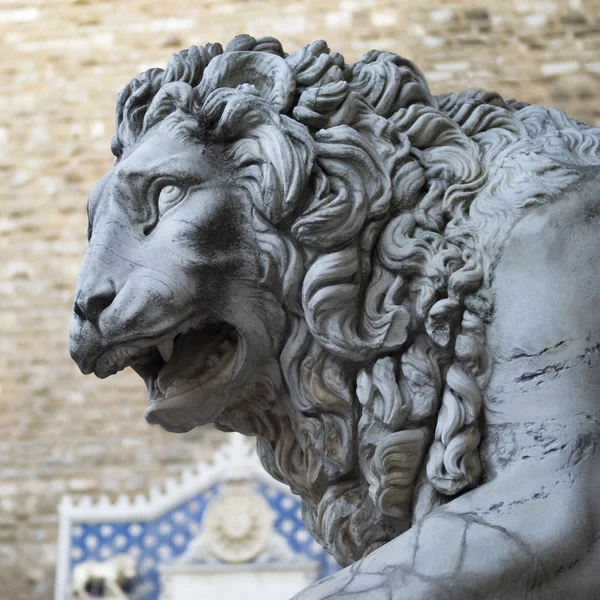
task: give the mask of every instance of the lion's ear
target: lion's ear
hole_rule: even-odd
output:
[[[293,103],[296,85],[293,71],[282,57],[267,52],[239,51],[232,51],[218,56],[212,59],[205,70],[202,80],[197,90],[200,99],[205,99],[213,91],[220,88],[237,88],[244,85],[251,85],[263,99],[279,112],[284,113],[290,109]]]

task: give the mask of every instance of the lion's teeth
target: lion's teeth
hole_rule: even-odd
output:
[[[170,360],[173,354],[174,344],[173,340],[169,340],[158,345],[158,349],[164,361],[167,362]]]
[[[146,376],[145,381],[149,395],[150,399],[153,396],[155,383],[154,377],[150,376]]]

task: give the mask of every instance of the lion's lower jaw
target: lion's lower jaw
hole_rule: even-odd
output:
[[[203,394],[201,388],[196,388],[174,397],[161,397],[157,399],[150,399],[145,415],[146,421],[150,424],[155,424],[172,433],[183,433],[189,431],[195,427],[213,423],[222,409],[224,399],[222,394]],[[231,393],[226,395],[231,398]]]

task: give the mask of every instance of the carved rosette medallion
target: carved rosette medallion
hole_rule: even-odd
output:
[[[212,554],[224,562],[233,563],[249,562],[266,550],[273,531],[273,514],[267,503],[259,494],[248,488],[231,487],[224,490],[215,498],[207,508],[204,519],[205,544]]]

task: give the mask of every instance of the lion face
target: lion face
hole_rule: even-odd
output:
[[[124,158],[96,185],[89,199],[89,243],[78,285],[71,329],[71,354],[84,374],[93,372],[102,379],[130,366],[146,381],[149,394],[148,421],[178,432],[214,421],[223,410],[257,392],[260,381],[275,363],[285,316],[273,293],[257,284],[259,264],[257,243],[252,225],[252,206],[235,186],[235,172],[218,144],[204,144],[191,133],[198,124],[176,113],[146,133]]]

